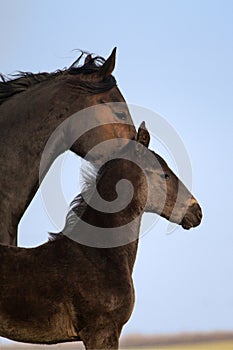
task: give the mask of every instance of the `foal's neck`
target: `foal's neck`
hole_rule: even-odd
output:
[[[109,257],[116,262],[122,263],[122,259],[126,258],[128,262],[128,266],[131,272],[132,272],[136,256],[139,236],[140,224],[144,206],[144,198],[141,196],[139,183],[142,179],[136,170],[132,168],[132,163],[129,169],[129,162],[121,159],[110,161],[97,178],[96,187],[97,191],[91,194],[85,204],[85,209],[81,215],[81,220],[96,228],[97,233],[99,227],[103,228],[106,233],[110,243],[106,252]],[[119,182],[124,178],[124,182]]]

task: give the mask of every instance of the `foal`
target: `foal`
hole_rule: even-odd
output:
[[[169,168],[161,157],[148,149],[149,134],[142,123],[137,135],[137,140],[130,143],[117,154],[118,158],[107,162],[99,171],[96,179],[97,189],[103,200],[103,211],[97,209],[96,193],[88,188],[77,197],[73,207],[67,217],[67,221],[63,232],[56,235],[48,242],[36,248],[29,249],[4,246],[0,246],[0,335],[17,341],[44,344],[50,344],[82,340],[87,349],[117,349],[119,337],[123,326],[129,319],[134,305],[134,292],[132,273],[137,251],[140,222],[144,211],[153,212],[181,225],[186,229],[199,225],[201,221],[201,208],[195,199]],[[111,202],[115,203],[116,213],[111,206]],[[129,185],[126,180],[130,181],[134,191]],[[121,185],[119,181],[125,179]],[[117,201],[121,194],[122,199]]]

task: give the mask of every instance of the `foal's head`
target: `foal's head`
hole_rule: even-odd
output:
[[[202,211],[197,201],[190,192],[167,165],[163,158],[148,148],[150,140],[150,135],[143,122],[139,128],[136,140],[132,142],[124,148],[119,157],[125,159],[121,170],[122,178],[129,179],[134,187],[134,197],[138,203],[141,203],[141,211],[156,213],[172,222],[179,224],[185,229],[189,229],[200,224],[202,216]],[[116,172],[115,170],[113,177]]]

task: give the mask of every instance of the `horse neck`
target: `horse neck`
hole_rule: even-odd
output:
[[[137,253],[139,237],[126,244],[122,245],[119,241],[119,245],[117,246],[105,248],[99,248],[83,244],[82,240],[81,238],[81,242],[76,238],[80,236],[76,233],[81,231],[79,230],[84,228],[77,225],[73,237],[68,232],[68,237],[80,243],[78,247],[89,260],[93,262],[94,265],[103,264],[107,264],[110,271],[113,265],[121,274],[125,275],[132,274]],[[133,224],[137,227],[133,228],[137,230],[137,236],[139,235],[139,231],[140,227],[141,217]],[[124,234],[130,235],[130,230]],[[116,238],[116,240],[114,240],[114,244],[118,243]],[[84,232],[85,236],[90,232]]]
[[[68,100],[71,96],[61,98],[61,88],[57,86],[54,81],[49,81],[35,86],[19,94],[14,96],[0,106],[0,139],[3,146],[0,161],[0,166],[2,170],[0,182],[1,191],[0,230],[0,241],[6,243],[14,245],[17,234],[17,228],[19,221],[27,207],[37,191],[39,184],[39,169],[41,164],[40,182],[43,179],[49,168],[58,155],[62,153],[68,148],[64,136],[64,132],[57,133],[56,137],[52,138],[45,153],[43,152],[46,144],[52,133],[63,121],[80,108],[80,102],[81,96],[76,97],[76,100],[72,95],[73,103],[71,108]],[[43,153],[46,157],[41,158]]]
[[[127,265],[130,271],[132,272],[136,256],[137,250],[141,218],[143,213],[144,203],[140,195],[140,188],[138,184],[140,177],[133,169],[129,169],[127,161],[115,160],[111,162],[111,166],[107,167],[97,181],[98,198],[94,193],[85,203],[85,208],[81,215],[82,222],[88,223],[94,228],[92,233],[93,235],[97,234],[96,240],[98,240],[98,228],[100,227],[104,229],[109,242],[107,239],[108,248],[106,252],[117,264],[122,264],[123,256],[127,261]],[[123,186],[119,194],[120,199],[118,204],[121,208],[122,203],[124,210],[115,210],[115,212],[108,212],[108,208],[112,201],[116,200],[117,195],[115,187],[116,185],[122,178],[128,180],[134,187],[133,195],[128,204],[129,194],[127,191],[129,184],[125,183],[126,187]],[[99,210],[95,209],[101,199],[105,201]],[[80,231],[85,231],[85,224],[81,224],[79,228]],[[85,235],[90,234],[89,227],[85,233]],[[111,243],[114,248],[111,248]]]

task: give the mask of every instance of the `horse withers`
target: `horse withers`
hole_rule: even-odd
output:
[[[134,305],[134,290],[132,273],[137,251],[140,226],[142,214],[146,211],[155,213],[188,229],[199,225],[202,217],[201,208],[196,200],[159,155],[148,149],[149,135],[143,123],[138,131],[137,140],[131,142],[118,152],[115,159],[109,160],[98,172],[96,177],[90,176],[86,187],[75,200],[71,210],[68,214],[64,230],[59,234],[53,234],[50,241],[36,248],[27,249],[0,245],[0,335],[17,341],[42,344],[50,344],[82,340],[87,349],[117,349],[119,337],[123,326],[129,319]],[[103,201],[103,208],[96,208],[96,190]],[[114,202],[118,211],[114,212],[110,204]],[[121,183],[121,192],[116,185]],[[126,206],[121,205],[126,201]]]

